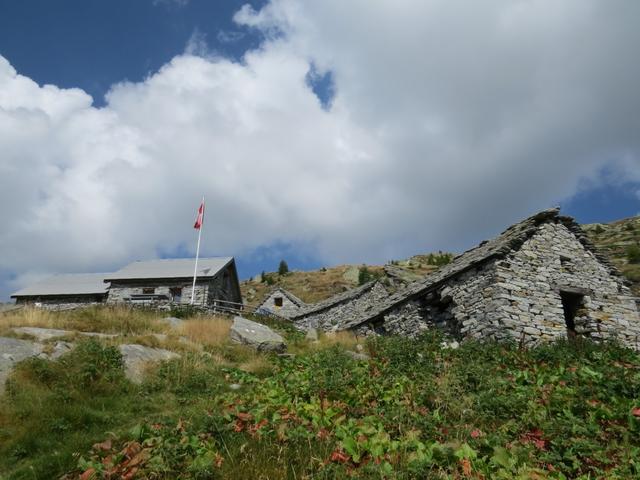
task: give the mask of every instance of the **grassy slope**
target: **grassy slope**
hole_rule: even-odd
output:
[[[341,265],[314,271],[293,271],[281,276],[276,273],[267,273],[274,281],[273,286],[259,280],[261,278],[246,280],[241,283],[241,289],[243,297],[250,308],[257,306],[273,288],[280,286],[294,294],[307,303],[314,303],[358,286],[358,271],[361,265]],[[412,275],[420,277],[438,268],[427,263],[427,255],[417,255],[406,260],[397,262],[397,266]],[[384,271],[382,266],[368,265],[367,269],[374,275],[382,275]]]
[[[75,478],[238,478],[372,478],[403,479],[416,478],[637,478],[640,471],[640,361],[638,354],[611,346],[557,344],[524,352],[508,345],[466,343],[456,350],[442,349],[437,334],[416,340],[382,337],[365,345],[371,361],[356,361],[343,352],[356,347],[353,337],[323,338],[320,344],[310,344],[285,324],[271,323],[288,337],[293,358],[257,354],[223,340],[218,327],[201,351],[183,352],[183,357],[149,370],[143,385],[133,385],[124,378],[117,350],[94,340],[86,341],[59,362],[28,360],[17,368],[0,403],[0,478],[22,479]]]
[[[636,294],[640,296],[640,264],[630,264],[627,260],[626,251],[629,246],[636,244],[640,244],[640,217],[633,217],[606,224],[592,224],[583,226],[594,243],[607,253],[614,263],[621,271],[633,284],[633,289]]]

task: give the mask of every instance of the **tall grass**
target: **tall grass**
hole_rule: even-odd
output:
[[[219,346],[228,340],[232,322],[228,318],[217,316],[209,316],[205,317],[199,317],[186,320],[174,330],[177,334],[185,337],[190,341],[207,346]]]
[[[5,331],[14,327],[33,327],[50,328],[91,332],[114,333],[125,335],[138,334],[161,333],[169,330],[169,326],[159,321],[164,314],[156,311],[132,308],[124,306],[97,306],[68,311],[54,311],[38,308],[30,307],[0,315],[0,331]]]

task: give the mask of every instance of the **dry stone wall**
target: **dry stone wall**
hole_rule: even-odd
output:
[[[357,334],[364,335],[375,333],[385,333],[413,337],[430,328],[438,328],[456,337],[477,337],[489,335],[496,324],[497,315],[494,311],[493,296],[496,290],[494,283],[495,270],[490,263],[485,266],[460,274],[439,288],[403,303],[385,314],[381,320],[354,328]]]
[[[287,319],[288,319],[300,313],[300,306],[295,303],[286,295],[280,291],[276,290],[269,295],[258,307],[256,310],[257,313],[263,313],[263,312]],[[282,306],[278,306],[274,303],[276,298],[280,298],[282,302]]]
[[[191,300],[192,286],[191,282],[178,280],[174,281],[168,280],[145,280],[143,281],[112,281],[107,301],[109,303],[117,303],[130,302],[133,295],[144,295],[144,288],[154,288],[154,295],[158,295],[166,297],[168,302],[172,300],[171,288],[182,288],[182,294],[179,302],[173,303],[189,304]],[[195,290],[194,303],[200,305],[206,304],[209,297],[209,281],[197,281]],[[158,303],[156,300],[151,303]]]
[[[500,340],[510,339],[530,345],[567,336],[569,331],[562,300],[561,291],[579,300],[570,334],[587,337],[597,340],[616,339],[633,348],[640,349],[640,322],[636,300],[621,278],[612,274],[610,267],[600,262],[592,252],[586,248],[561,221],[541,224],[537,231],[517,249],[500,259],[490,259],[483,265],[453,276],[441,284],[409,298],[381,316],[354,328],[355,332],[362,335],[385,333],[414,336],[429,328],[439,328],[457,338],[490,338]]]
[[[296,327],[305,330],[312,328],[321,329],[327,331],[339,330],[342,324],[362,314],[379,303],[384,298],[389,295],[380,283],[376,282],[372,287],[357,297],[349,298],[332,306],[327,308],[300,318],[295,319],[294,323]]]
[[[575,334],[597,339],[616,339],[637,349],[640,338],[640,322],[635,301],[629,289],[621,278],[610,273],[609,267],[599,262],[592,252],[588,251],[563,224],[549,223],[541,226],[536,234],[508,257],[496,263],[496,285],[500,288],[495,298],[499,326],[492,335],[497,338],[523,338],[526,343],[536,343],[542,340],[550,340],[567,335],[567,326],[560,291],[582,295],[581,305],[575,318]]]

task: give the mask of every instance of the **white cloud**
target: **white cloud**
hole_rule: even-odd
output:
[[[634,57],[640,34],[635,25],[640,3],[605,3],[587,0],[513,2],[493,0],[476,7],[460,1],[348,2],[275,0],[257,13],[246,6],[235,17],[239,24],[263,30],[269,40],[238,63],[209,55],[203,38],[194,38],[187,50],[143,82],[113,85],[104,108],[95,109],[85,92],[38,85],[18,73],[0,56],[0,225],[0,270],[26,276],[51,271],[104,270],[136,258],[193,247],[192,218],[202,193],[208,197],[205,254],[237,254],[281,240],[313,251],[324,261],[378,261],[435,248],[461,248],[527,214],[571,195],[582,178],[598,181],[603,166],[628,181],[640,181],[640,98],[636,95],[640,66]],[[311,62],[321,71],[332,71],[336,92],[330,110],[326,112],[305,81]]]

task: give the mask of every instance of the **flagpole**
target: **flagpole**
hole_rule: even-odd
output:
[[[198,260],[199,256],[200,242],[201,241],[202,223],[198,231],[198,237],[196,255],[194,270],[194,274],[192,288],[191,302],[190,303],[192,306],[194,303],[195,289],[197,273]],[[204,195],[201,202],[204,207]],[[204,209],[203,213],[202,224],[204,217]]]

